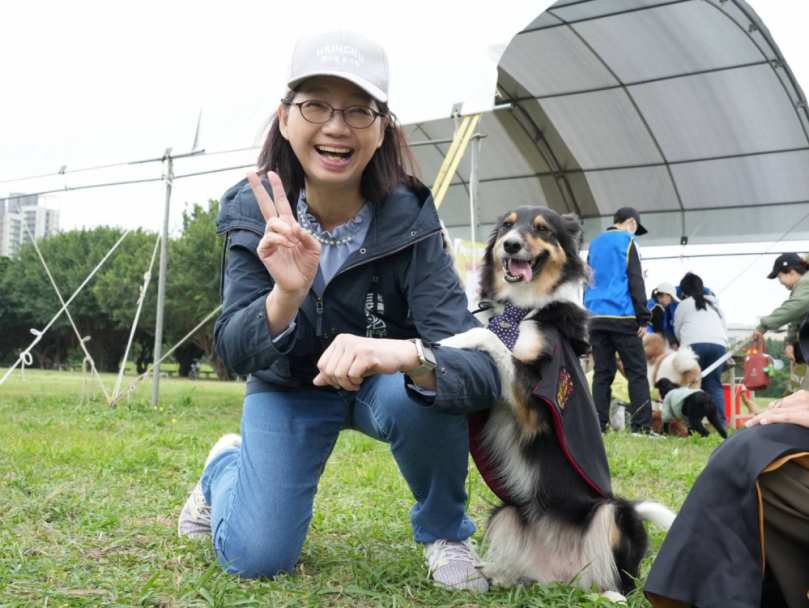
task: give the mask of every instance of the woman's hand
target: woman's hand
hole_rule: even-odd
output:
[[[754,341],[755,340],[763,339],[763,335],[758,329],[754,329],[753,334]]]
[[[787,345],[785,348],[785,357],[789,360],[794,362],[796,361],[794,351],[794,345]]]
[[[749,427],[760,424],[762,425],[780,423],[791,423],[809,428],[809,391],[803,390],[799,390],[791,395],[772,402],[765,411],[745,423],[745,426]]]
[[[266,223],[264,235],[256,252],[275,281],[275,289],[288,294],[306,294],[311,286],[318,269],[320,250],[320,245],[309,232],[301,227],[297,222],[285,193],[283,185],[277,174],[270,172],[268,176],[273,192],[274,203],[255,172],[248,172],[247,177]]]
[[[355,391],[359,390],[364,378],[377,373],[388,374],[411,371],[421,365],[415,345],[409,341],[360,337],[349,334],[339,334],[318,361],[319,374],[312,382],[317,386],[331,385],[335,388]]]

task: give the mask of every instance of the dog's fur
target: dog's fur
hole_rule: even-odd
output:
[[[643,345],[647,363],[647,373],[650,387],[654,387],[659,379],[666,378],[678,385],[696,389],[701,388],[701,371],[697,356],[689,346],[682,346],[676,351],[672,350],[664,336],[658,333],[647,333],[643,340]]]
[[[727,439],[727,434],[720,421],[713,401],[708,394],[701,390],[689,396],[684,400],[682,410],[687,420],[681,421],[687,428],[697,432],[704,437],[708,437],[710,433],[703,424],[703,418],[707,418],[721,436]],[[654,385],[660,392],[661,399],[665,399],[666,395],[671,391],[681,387],[668,379],[662,378]],[[671,429],[671,423],[678,419],[672,419],[669,423],[669,429]]]
[[[652,412],[652,417],[651,430],[656,433],[661,434],[668,434],[675,437],[684,438],[690,436],[690,432],[687,426],[681,421],[679,419],[673,418],[666,424],[663,423],[662,417],[663,413],[661,408]]]
[[[675,515],[660,505],[649,501],[636,503],[599,494],[578,475],[560,447],[549,408],[531,395],[539,382],[542,362],[553,356],[547,330],[554,329],[581,354],[586,347],[588,314],[581,304],[582,290],[590,271],[580,257],[581,223],[577,215],[560,215],[543,207],[521,207],[503,216],[485,251],[481,278],[482,300],[493,304],[492,314],[501,312],[506,302],[530,311],[519,325],[520,334],[512,353],[490,330],[478,328],[444,340],[441,347],[474,348],[490,353],[498,367],[502,383],[502,397],[493,407],[482,437],[483,446],[510,499],[492,512],[485,536],[487,550],[481,571],[494,584],[509,585],[534,582],[573,581],[587,591],[594,585],[603,593],[632,591],[648,543],[643,521],[648,518],[667,530]],[[528,282],[520,275],[527,272],[525,262],[531,266]],[[515,263],[517,275],[510,274]]]

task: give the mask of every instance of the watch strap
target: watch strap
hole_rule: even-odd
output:
[[[425,357],[425,349],[429,348],[432,351],[431,347],[423,342],[421,339],[416,338],[408,340],[412,342],[416,345],[418,355],[421,365],[405,374],[412,378],[418,377],[434,370],[436,365]]]

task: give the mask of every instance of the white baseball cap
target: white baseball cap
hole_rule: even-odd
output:
[[[676,289],[674,285],[668,282],[664,282],[658,285],[655,290],[657,294],[663,293],[671,296],[675,302],[679,302],[681,301],[677,294]]]
[[[389,73],[388,61],[382,46],[356,33],[346,30],[337,30],[325,33],[304,36],[296,44],[289,67],[288,78],[288,87],[293,89],[307,79],[317,76],[333,76],[345,79],[357,85],[378,101],[383,103],[388,101]]]

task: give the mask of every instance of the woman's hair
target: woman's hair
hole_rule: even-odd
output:
[[[697,310],[706,310],[708,304],[715,308],[714,304],[707,301],[705,297],[704,286],[702,279],[699,276],[692,273],[687,273],[682,279],[680,283],[681,296],[684,298],[691,297],[695,300],[695,305]]]
[[[377,102],[381,120],[388,120],[382,145],[377,149],[363,172],[361,180],[361,192],[365,200],[376,202],[382,201],[400,185],[416,185],[417,164],[403,131],[394,114],[390,111],[387,103]],[[279,176],[286,189],[287,197],[294,203],[305,186],[303,169],[290,144],[281,134],[277,114],[269,119],[270,128],[258,159],[259,175],[265,175],[270,171],[275,171]],[[280,101],[284,112],[289,112],[296,92],[292,90]],[[370,128],[378,128],[376,121]]]
[[[809,269],[809,256],[800,256],[801,262],[799,266],[792,266],[785,270],[788,272],[791,270],[795,270],[800,276],[806,274]]]

